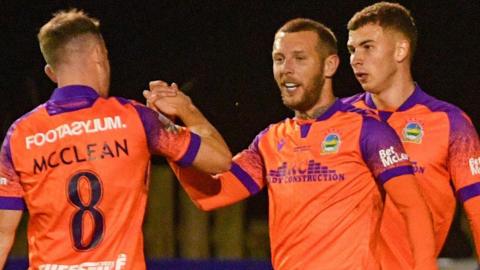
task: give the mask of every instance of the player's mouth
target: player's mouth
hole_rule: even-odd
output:
[[[368,73],[362,72],[357,72],[356,71],[355,76],[360,83],[365,83],[368,77]]]
[[[300,84],[292,82],[285,82],[284,81],[283,86],[288,92],[293,92],[299,88],[300,86]]]

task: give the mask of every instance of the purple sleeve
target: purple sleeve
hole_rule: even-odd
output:
[[[145,128],[145,133],[150,151],[151,152],[158,147],[155,146],[158,143],[161,132],[160,131],[163,127],[163,126],[156,116],[156,112],[142,105],[136,104],[134,106],[138,113],[143,124],[144,130]]]
[[[413,174],[413,169],[406,153],[402,145],[400,140],[395,132],[390,126],[371,117],[364,117],[364,119],[360,136],[360,146],[363,159],[372,172],[372,173],[379,183],[383,185],[389,180],[397,176],[409,174]]]
[[[0,209],[5,210],[25,210],[25,203],[23,199],[23,189],[20,183],[20,178],[14,168],[11,154],[10,141],[11,136],[13,131],[13,126],[9,130],[1,148],[0,153]]]
[[[182,128],[176,133],[166,131],[165,127],[159,119],[158,117],[158,113],[143,105],[139,104],[134,104],[135,108],[139,115],[144,127],[148,146],[150,153],[155,154],[160,154],[177,162],[182,167],[190,166],[192,164],[196,157],[200,148],[201,142],[201,138],[196,134]]]
[[[182,167],[186,167],[191,166],[197,155],[200,148],[201,140],[200,136],[194,133],[191,133],[191,137],[189,145],[186,152],[185,153],[181,159],[177,160],[177,163]]]
[[[261,139],[266,133],[269,129],[266,129],[256,136],[255,138],[248,148],[235,156],[232,163],[232,166],[229,172],[233,174],[245,187],[252,195],[258,193],[262,189],[265,184],[265,179],[264,174],[265,168],[262,156],[260,152],[260,143]]]
[[[469,118],[465,114],[458,110],[459,111],[453,111],[448,113],[450,125],[449,138],[448,168],[455,188],[457,191],[457,197],[462,203],[472,198],[480,195],[480,144],[479,137],[474,127]]]

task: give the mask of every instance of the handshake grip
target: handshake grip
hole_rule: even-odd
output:
[[[176,133],[174,134],[178,133],[178,128],[173,121],[160,112],[156,110],[158,119],[161,122],[165,130],[169,132]],[[194,78],[184,83],[180,86],[180,89],[185,93],[186,93],[190,92],[193,87],[196,80]]]

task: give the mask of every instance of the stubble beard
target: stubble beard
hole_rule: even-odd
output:
[[[319,101],[325,81],[323,74],[319,74],[319,75],[315,77],[314,82],[310,89],[304,89],[303,95],[301,97],[299,101],[294,101],[290,102],[282,97],[283,104],[288,108],[294,111],[298,112],[303,113],[309,110]]]

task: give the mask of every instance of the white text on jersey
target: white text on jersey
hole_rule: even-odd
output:
[[[115,261],[111,261],[89,262],[85,262],[75,265],[46,264],[40,265],[39,270],[121,270],[125,268],[127,261],[127,256],[122,253],[118,257]]]
[[[472,175],[480,175],[480,157],[476,158],[471,158],[469,159],[469,163]]]
[[[392,145],[390,148],[380,150],[379,153],[382,163],[384,167],[388,167],[396,163],[398,163],[405,160],[408,160],[408,155],[404,153],[397,153]]]
[[[53,143],[67,136],[77,136],[81,135],[85,133],[94,133],[101,132],[109,130],[126,128],[126,124],[123,124],[122,120],[119,115],[112,117],[96,118],[83,121],[76,121],[58,126],[58,127],[49,130],[44,133],[40,132],[30,136],[26,136],[26,148],[30,149],[32,145],[41,146],[47,143]]]

